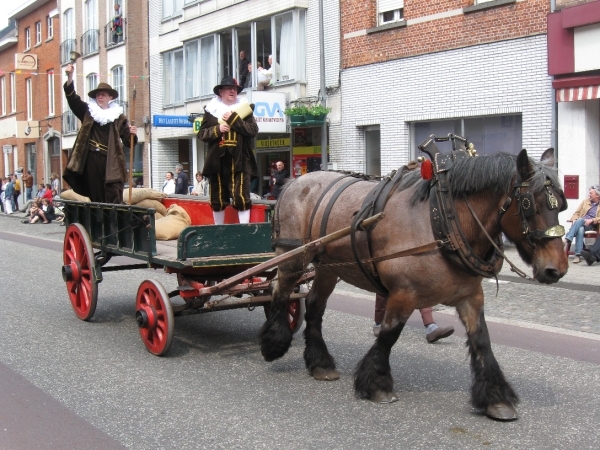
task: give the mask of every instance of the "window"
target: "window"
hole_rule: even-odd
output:
[[[47,39],[49,39],[53,38],[53,17],[49,16],[46,17],[47,25]]]
[[[366,174],[372,175],[381,176],[381,163],[380,140],[380,127],[379,125],[364,127],[364,129],[366,170]]]
[[[519,113],[514,115],[504,115],[462,118],[427,122],[414,122],[413,132],[415,148],[433,134],[439,137],[444,137],[451,133],[465,137],[473,143],[479,155],[488,155],[503,152],[517,154],[522,148],[522,117]],[[442,151],[451,151],[451,144],[447,142],[440,142],[435,145]]]
[[[31,31],[29,27],[28,26],[25,30],[25,50],[29,50],[31,47]]]
[[[33,120],[33,116],[32,89],[32,82],[31,78],[27,78],[29,79],[26,79],[26,88],[27,110],[27,120]]]
[[[0,79],[0,85],[1,105],[1,113],[3,116],[6,115],[6,79],[3,75]]]
[[[111,76],[112,86],[118,93],[118,99],[119,103],[123,103],[125,100],[124,72],[123,66],[119,65],[112,68],[111,72]]]
[[[12,113],[16,112],[16,81],[15,74],[11,72],[10,76],[10,80],[11,100],[11,111]]]
[[[163,105],[173,105],[182,103],[184,99],[184,71],[181,70],[184,62],[183,57],[183,49],[179,49],[171,52],[163,53],[163,81],[164,85],[163,92]]]
[[[85,4],[85,28],[86,30],[82,37],[82,54],[87,55],[98,51],[98,39],[97,10],[97,0],[87,0]]]
[[[475,4],[479,4],[492,1],[494,0],[475,0]]]
[[[48,113],[49,116],[55,116],[55,97],[54,78],[54,74],[53,70],[49,70],[47,74],[48,88],[48,104],[49,108]]]
[[[164,19],[181,15],[184,1],[182,0],[162,0],[163,4],[162,13],[162,18]]]
[[[185,98],[188,99],[199,97],[200,93],[200,81],[197,75],[200,73],[199,66],[199,57],[198,59],[199,50],[198,46],[199,42],[195,41],[189,42],[184,45],[185,69]]]
[[[218,82],[218,77],[216,59],[216,44],[215,46],[216,34],[200,39],[201,54],[200,63],[200,67],[205,70],[200,70],[200,89],[201,95],[207,95],[213,93],[212,89]],[[204,68],[214,68],[211,70],[207,70]]]
[[[63,21],[64,25],[64,35],[66,40],[74,39],[74,22],[73,17],[74,19],[73,9],[71,8],[65,11],[63,15],[65,16]]]
[[[42,26],[41,21],[37,21],[35,25],[36,31],[36,45],[40,45],[42,42]]]
[[[98,76],[95,72],[86,76],[86,92],[90,92],[90,91],[95,89],[98,85]]]
[[[403,20],[404,18],[403,0],[378,0],[378,25],[382,25]]]

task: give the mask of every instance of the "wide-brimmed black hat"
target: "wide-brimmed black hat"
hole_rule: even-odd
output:
[[[237,88],[237,93],[239,94],[244,88],[237,83],[236,79],[230,76],[226,76],[222,78],[221,83],[217,85],[213,88],[213,93],[214,91],[215,95],[219,95],[219,90],[224,87],[228,86],[232,86]]]
[[[99,91],[103,91],[108,92],[110,96],[114,99],[118,98],[118,91],[117,91],[111,87],[108,83],[100,82],[102,83],[99,83],[97,88],[93,90],[88,93],[88,96],[95,99],[96,95]]]

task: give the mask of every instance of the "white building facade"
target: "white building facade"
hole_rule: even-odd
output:
[[[254,68],[260,63],[265,68],[269,67],[268,59],[271,54],[277,69],[273,84],[263,91],[256,90],[258,78],[254,78],[239,96],[255,104],[255,114],[259,127],[259,134],[256,140],[256,153],[260,173],[258,193],[263,195],[269,187],[267,181],[271,169],[277,160],[282,160],[290,170],[305,156],[303,169],[308,171],[306,161],[321,155],[320,127],[291,128],[288,119],[283,112],[292,102],[315,103],[319,100],[320,86],[319,17],[317,0],[248,0],[236,1],[204,0],[150,0],[149,20],[152,133],[152,188],[161,189],[166,171],[174,171],[176,163],[181,163],[190,178],[203,167],[205,145],[197,139],[196,132],[188,120],[196,114],[202,116],[204,107],[214,96],[213,89],[225,75],[239,79],[240,52],[243,51]],[[339,75],[340,64],[339,3],[324,1],[327,102],[334,109],[328,117],[331,146],[335,142],[331,135],[339,135],[340,124]]]

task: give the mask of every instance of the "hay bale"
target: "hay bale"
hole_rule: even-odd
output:
[[[156,209],[156,212],[161,214],[162,216],[166,216],[167,214],[167,208],[158,200],[149,199],[145,199],[140,202],[135,204],[135,206],[137,206],[145,208],[152,208]]]
[[[175,204],[173,204],[168,208],[166,216],[160,219],[155,221],[155,234],[157,240],[168,240],[177,239],[182,231],[187,227],[191,225],[191,219],[185,210],[181,207]]]
[[[166,194],[150,188],[132,188],[131,203],[129,200],[129,189],[125,189],[123,193],[123,199],[126,204],[137,204],[142,201],[148,199],[159,200],[168,196]]]
[[[67,200],[77,201],[82,202],[91,202],[90,198],[79,194],[72,190],[66,190],[62,192],[61,191],[60,198]]]

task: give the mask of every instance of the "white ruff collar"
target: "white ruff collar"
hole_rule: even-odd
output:
[[[208,103],[205,109],[208,112],[216,118],[221,119],[224,113],[226,112],[235,110],[237,106],[238,106],[244,102],[248,102],[244,99],[242,100],[238,98],[236,102],[232,105],[228,105],[224,104],[219,96],[216,96]]]
[[[115,103],[113,102],[109,103],[109,107],[106,109],[102,109],[97,103],[95,99],[90,99],[88,105],[88,109],[94,121],[101,125],[105,125],[116,120],[123,112],[123,108]]]

